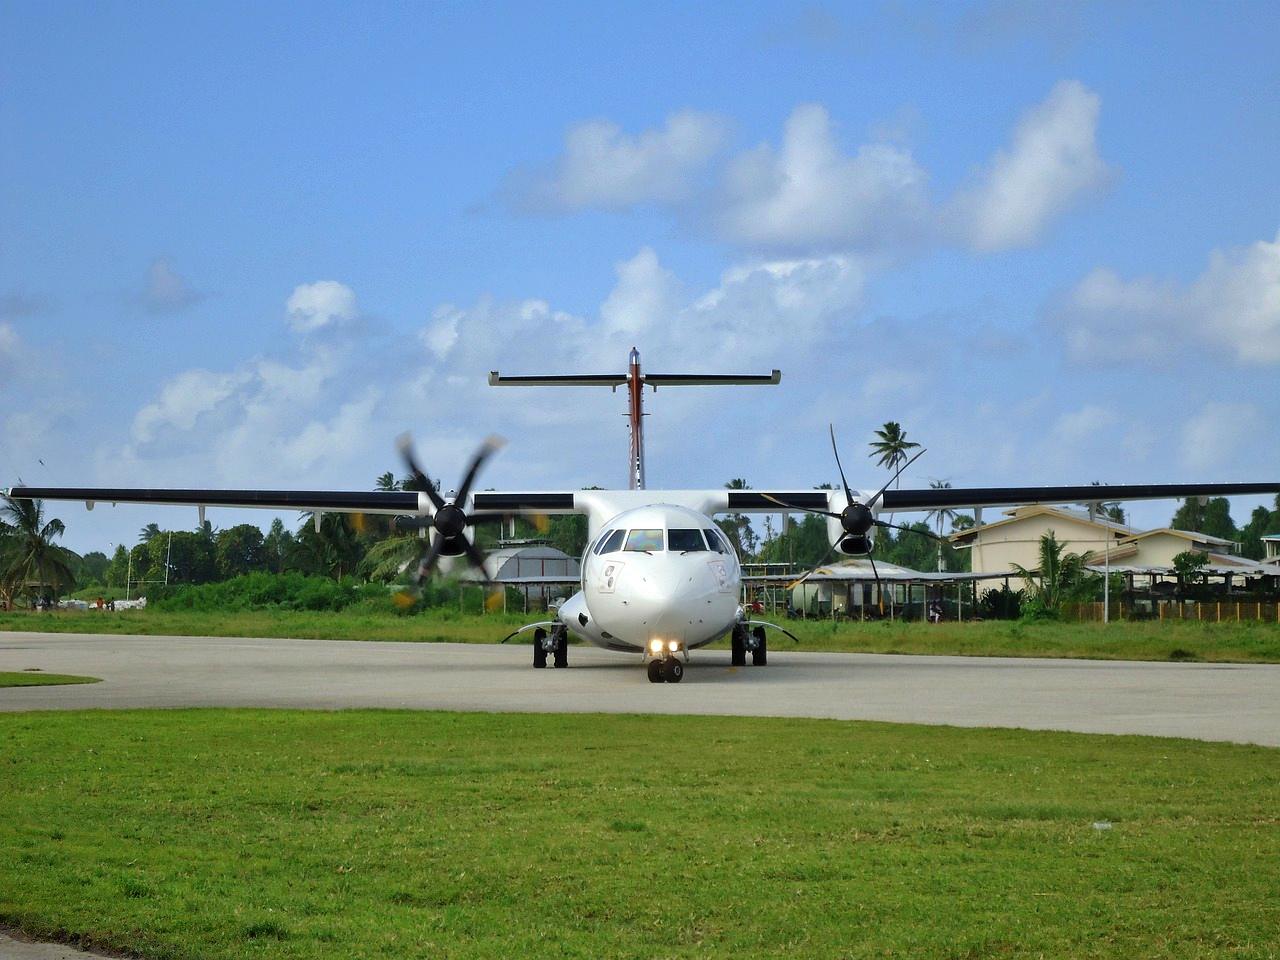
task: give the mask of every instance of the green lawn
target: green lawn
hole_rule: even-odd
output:
[[[801,637],[800,650],[1155,660],[1192,660],[1249,662],[1280,662],[1280,625],[1245,621],[1240,623],[1148,622],[1101,624],[1003,622],[926,624],[920,623],[834,623],[830,621],[784,621],[784,625]],[[411,616],[351,609],[338,613],[277,610],[214,612],[144,610],[109,613],[69,611],[41,614],[25,612],[0,613],[0,630],[124,633],[158,635],[291,637],[319,639],[389,640],[431,642],[495,642],[515,628],[542,615],[474,615],[441,610]],[[775,634],[771,642],[779,649],[793,649],[792,642]]]
[[[0,920],[36,934],[168,958],[641,957],[1276,957],[1280,937],[1280,750],[1173,740],[777,719],[360,712],[161,711],[0,715]]]
[[[8,672],[0,671],[0,688],[91,683],[101,682],[99,678],[73,675],[53,674],[48,674],[40,672]]]

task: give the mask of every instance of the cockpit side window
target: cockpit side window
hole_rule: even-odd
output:
[[[626,543],[625,550],[635,552],[655,552],[664,550],[664,530],[660,529],[634,529],[629,532]]]
[[[625,531],[621,529],[616,529],[602,536],[595,549],[596,554],[615,552],[619,550],[622,544],[625,535]]]
[[[711,548],[717,552],[724,554],[731,553],[730,549],[718,531],[713,529],[707,529],[703,531],[707,541]]]
[[[693,528],[679,529],[673,528],[668,531],[669,549],[674,552],[703,552],[708,549],[704,541],[702,533],[699,529]]]

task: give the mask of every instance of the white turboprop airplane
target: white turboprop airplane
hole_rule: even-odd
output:
[[[627,386],[631,432],[629,489],[550,492],[470,492],[479,469],[502,442],[492,437],[477,451],[452,502],[446,502],[425,478],[405,437],[400,448],[420,490],[386,492],[338,491],[11,487],[9,497],[106,503],[184,504],[198,506],[201,523],[207,506],[311,511],[318,526],[324,513],[390,514],[421,530],[425,540],[414,583],[431,572],[442,556],[464,556],[482,570],[483,559],[469,530],[473,525],[517,514],[584,514],[588,519],[588,545],[582,558],[580,590],[558,608],[552,620],[529,624],[505,638],[532,631],[533,666],[567,667],[569,633],[604,648],[641,655],[651,682],[680,682],[689,652],[730,634],[732,665],[767,664],[767,628],[786,631],[776,625],[748,618],[739,602],[742,576],[738,557],[712,518],[723,513],[814,513],[826,517],[832,554],[872,557],[876,528],[894,527],[877,514],[1044,503],[1105,503],[1133,500],[1280,493],[1280,483],[1229,483],[890,490],[851,490],[844,476],[832,429],[831,438],[842,486],[839,490],[649,490],[644,487],[643,388],[661,386],[778,384],[780,371],[763,376],[654,374],[642,372],[638,350],[632,349],[627,373],[599,375],[488,377],[494,386]],[[899,468],[894,478],[922,453],[923,449]]]

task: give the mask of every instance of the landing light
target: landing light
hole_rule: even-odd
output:
[[[650,649],[653,654],[658,654],[662,652],[665,643],[659,639],[653,639],[650,643]]]
[[[679,645],[678,641],[672,640],[669,641],[667,646],[669,651],[674,653],[679,649]]]

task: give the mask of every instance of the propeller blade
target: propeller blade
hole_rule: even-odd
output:
[[[429,538],[429,546],[422,556],[413,577],[413,582],[415,589],[420,586],[422,580],[433,572],[441,554],[445,538],[439,535]]]
[[[841,515],[837,513],[811,508],[801,507],[786,503],[766,493],[760,495],[765,499],[789,510],[797,512],[802,512],[825,516],[839,519]]]
[[[867,557],[871,565],[877,588],[877,596],[881,614],[883,614],[884,607],[883,590],[874,559],[873,554],[869,552]]]
[[[488,457],[505,445],[507,440],[496,435],[491,435],[484,442],[474,456],[454,499],[455,504],[464,505],[478,471]]]
[[[821,562],[798,579],[789,584],[785,589],[790,590],[801,584],[821,568],[826,565],[836,550],[836,545],[832,545]]]
[[[911,464],[926,452],[926,448],[922,448],[908,460],[902,464],[886,484],[867,502],[867,506],[873,508],[876,502],[882,497],[885,492]]]
[[[877,526],[925,536],[939,542],[945,542],[945,538],[939,537],[931,532],[915,528],[903,526],[876,519],[875,523]]]
[[[436,510],[442,509],[445,504],[425,473],[418,464],[413,452],[411,435],[406,431],[397,438],[397,446],[413,478],[420,489],[425,492]]]
[[[486,584],[490,584],[493,582],[488,572],[484,567],[485,557],[472,542],[463,538],[464,548],[466,555],[471,562],[481,574]]]
[[[829,424],[829,428],[833,450],[837,464],[846,498],[846,503],[852,503],[854,498],[845,477],[838,453],[833,424]]]

